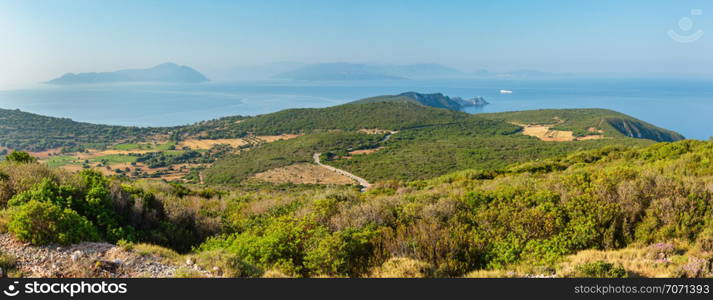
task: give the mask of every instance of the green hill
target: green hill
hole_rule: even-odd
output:
[[[406,92],[396,95],[389,95],[372,97],[350,102],[356,104],[381,103],[384,102],[402,102],[413,103],[436,108],[442,108],[459,111],[460,110],[467,106],[480,106],[489,104],[481,96],[470,100],[464,100],[458,97],[452,97],[446,96],[440,93],[429,94],[425,94],[413,92]]]
[[[16,110],[0,109],[0,145],[12,149],[39,151],[61,147],[78,149],[81,145],[92,144],[114,143],[120,140],[133,140],[159,133],[167,132],[168,128],[145,128],[118,126],[101,125],[79,122],[66,118],[49,117]]]
[[[423,126],[454,123],[473,118],[473,116],[466,113],[442,109],[437,109],[413,103],[393,102],[382,102],[369,104],[347,104],[325,108],[290,109],[268,114],[251,117],[238,118],[234,117],[220,119],[184,127],[180,131],[183,135],[198,134],[200,133],[209,138],[224,138],[241,137],[250,133],[260,135],[270,135],[288,133],[306,133],[316,130],[338,129],[347,130],[370,129],[398,130],[408,128]]]
[[[229,126],[234,130],[208,130],[210,137],[230,136],[254,132],[266,134],[303,133],[307,135],[294,139],[260,146],[245,153],[233,155],[218,161],[204,173],[207,183],[237,183],[253,174],[299,162],[311,162],[311,153],[317,152],[326,153],[325,162],[353,173],[372,181],[394,179],[405,180],[426,179],[464,169],[500,169],[512,164],[610,145],[639,146],[657,142],[683,138],[674,132],[664,130],[626,115],[607,110],[593,109],[563,110],[547,110],[511,113],[472,115],[460,112],[430,107],[408,101],[368,102],[363,104],[353,103],[328,108],[289,110],[247,119]],[[549,142],[521,134],[521,127],[513,124],[517,122],[532,124],[549,124],[558,122],[554,129],[572,131],[580,135],[601,134],[606,138],[592,140],[564,142]],[[355,131],[361,128],[377,128],[399,131],[386,141],[374,141],[373,135],[359,134]],[[611,123],[622,122],[644,134],[627,134],[620,132]],[[350,150],[379,149],[374,153],[366,155],[349,155]],[[328,138],[334,142],[312,146],[321,138]],[[322,133],[318,139],[312,134],[336,129],[341,131]],[[604,131],[589,132],[588,128],[596,128]]]
[[[675,141],[685,139],[682,135],[670,130],[664,129],[615,111],[604,109],[545,109],[538,110],[483,114],[481,116],[489,119],[528,124],[554,124],[553,130],[573,131],[575,136],[583,136],[601,133],[591,129],[603,130],[602,135],[610,137],[627,137],[647,139],[658,141]]]

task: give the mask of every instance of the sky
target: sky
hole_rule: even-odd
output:
[[[48,80],[68,72],[108,71],[129,68],[143,68],[166,62],[173,62],[193,67],[209,75],[229,68],[278,62],[300,62],[304,63],[341,62],[390,64],[437,63],[467,71],[481,69],[504,71],[521,69],[615,76],[713,76],[713,1],[675,0],[626,0],[569,1],[533,0],[464,1],[372,0],[351,1],[333,0],[228,1],[84,0],[0,0],[0,89]],[[693,38],[701,34],[695,42],[681,43],[677,39]],[[669,35],[669,29],[678,34],[676,40]]]

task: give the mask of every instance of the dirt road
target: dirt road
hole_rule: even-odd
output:
[[[362,191],[364,191],[372,185],[368,182],[368,181],[363,178],[362,178],[344,170],[340,169],[321,163],[320,158],[321,153],[314,153],[313,158],[315,163],[320,166],[327,169],[348,177],[352,179],[357,181],[362,187]]]

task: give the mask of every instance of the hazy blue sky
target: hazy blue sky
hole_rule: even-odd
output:
[[[0,0],[0,87],[46,80],[66,72],[100,71],[149,66],[168,61],[189,65],[208,73],[234,66],[259,64],[278,61],[315,62],[438,63],[465,70],[485,68],[492,70],[532,69],[581,73],[609,73],[635,75],[690,75],[713,74],[713,1],[659,0],[630,0],[552,1],[545,0],[499,1],[338,1],[188,1]],[[692,43],[677,43],[666,34],[670,28],[688,36],[700,29],[706,33],[697,41]],[[681,17],[690,17],[694,22],[688,31],[678,28]],[[691,16],[691,9],[702,9],[703,15]]]

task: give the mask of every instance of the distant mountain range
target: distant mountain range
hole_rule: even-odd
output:
[[[325,81],[338,80],[402,80],[408,78],[384,70],[379,66],[363,64],[335,63],[327,63],[323,64],[316,64],[300,67],[294,70],[278,74],[273,77],[278,78],[297,80]]]
[[[267,64],[237,67],[214,74],[219,80],[259,80],[272,78],[307,81],[347,81],[370,80],[419,80],[442,79],[543,79],[569,77],[573,75],[562,73],[551,73],[534,70],[520,70],[509,72],[492,72],[485,70],[466,72],[434,63],[398,65],[343,63],[329,63],[307,64],[295,62],[278,62]],[[68,73],[44,83],[59,85],[135,82],[199,83],[209,81],[207,77],[200,72],[190,67],[178,65],[174,63],[164,63],[148,69],[130,69],[108,72]]]
[[[180,83],[196,83],[210,81],[205,76],[191,67],[178,65],[174,63],[164,63],[148,69],[129,69],[110,72],[72,73],[68,73],[58,78],[51,80],[45,83],[60,85],[107,83],[134,82],[157,82]]]
[[[452,68],[436,64],[383,65],[375,64],[333,63],[322,63],[301,66],[289,71],[275,74],[272,78],[278,78],[296,80],[319,81],[352,80],[405,80],[412,79],[416,80],[431,79],[457,79],[480,78],[511,78],[515,79],[538,78],[551,78],[572,76],[571,74],[557,73],[551,73],[534,70],[521,70],[510,72],[499,73],[482,70],[471,72],[465,72]]]

